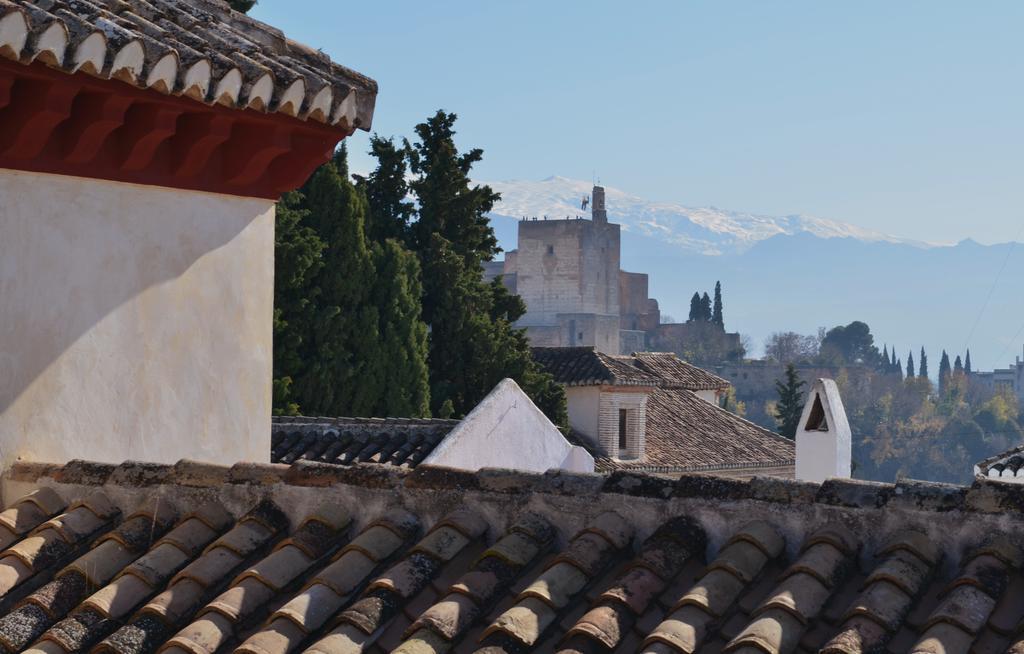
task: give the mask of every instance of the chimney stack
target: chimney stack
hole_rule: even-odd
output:
[[[815,381],[808,395],[796,434],[796,478],[803,481],[821,482],[830,477],[847,478],[851,476],[852,448],[852,434],[835,380],[821,378]]]

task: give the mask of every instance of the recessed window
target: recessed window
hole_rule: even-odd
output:
[[[547,248],[547,254],[549,255],[553,255],[554,253],[554,246],[552,245],[548,245]]]
[[[618,443],[620,450],[628,450],[627,433],[627,409],[619,409]]]

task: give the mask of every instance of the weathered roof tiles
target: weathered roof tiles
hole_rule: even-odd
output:
[[[204,103],[274,113],[336,126],[343,130],[370,129],[377,90],[376,82],[333,62],[323,53],[285,38],[279,30],[232,10],[221,0],[0,0],[0,56],[27,64],[38,61],[68,73],[82,72],[166,94],[182,95]]]
[[[611,355],[600,352],[591,346],[573,347],[536,347],[532,349],[533,358],[560,383],[569,386],[607,385],[620,386],[642,386],[683,389],[694,391],[727,389],[730,385],[728,381],[709,372],[685,362],[672,353],[658,352],[638,352],[631,355]]]
[[[290,464],[300,459],[342,465],[371,462],[412,468],[427,458],[457,424],[458,420],[436,419],[405,419],[279,417],[274,419],[271,446],[271,462]]]
[[[221,470],[184,461],[174,466],[75,464],[64,466],[17,464],[5,487],[31,483],[44,489],[11,504],[16,511],[44,504],[47,517],[0,553],[0,563],[35,533],[72,546],[0,595],[0,651],[210,654],[231,650],[258,654],[379,652],[603,652],[791,654],[807,652],[957,654],[1017,651],[1024,646],[1023,489],[1014,485],[981,480],[969,488],[909,482],[894,485],[835,480],[821,485],[763,478],[748,482],[696,476],[673,481],[639,475],[525,474],[491,469],[475,473],[421,466],[413,470],[382,466],[272,465],[255,475],[252,464]]]

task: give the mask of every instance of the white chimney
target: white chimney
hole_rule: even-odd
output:
[[[801,480],[819,482],[831,477],[851,477],[852,436],[844,407],[835,380],[822,378],[815,381],[808,395],[796,434],[796,477]]]

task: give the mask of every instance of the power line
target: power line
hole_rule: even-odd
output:
[[[1001,267],[989,289],[988,293],[981,309],[978,313],[964,345],[964,349],[968,348],[971,340],[990,301],[996,287],[1006,267],[1010,257],[1017,243],[1024,231],[1023,225],[1014,239],[1010,242],[1010,246],[1002,263]],[[1024,324],[1021,328],[1024,329]]]

